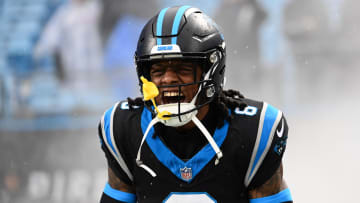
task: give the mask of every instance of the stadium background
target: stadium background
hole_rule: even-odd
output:
[[[97,136],[97,124],[104,110],[119,100],[139,95],[133,60],[133,56],[138,34],[145,21],[163,7],[170,5],[191,4],[204,10],[222,27],[227,43],[227,88],[236,88],[248,97],[266,101],[283,110],[288,120],[290,131],[287,151],[284,158],[284,175],[291,189],[295,202],[354,202],[357,198],[360,166],[359,151],[360,141],[358,124],[359,120],[360,54],[360,3],[355,0],[278,0],[274,1],[260,0],[211,0],[189,1],[154,0],[150,1],[126,0],[101,0],[95,5],[100,11],[94,20],[89,12],[83,12],[95,21],[80,22],[80,26],[96,25],[99,29],[98,36],[101,43],[97,55],[101,60],[100,66],[90,70],[82,66],[65,67],[61,49],[47,50],[39,54],[35,51],[47,43],[44,31],[61,8],[72,3],[90,3],[85,0],[20,0],[0,0],[0,203],[97,202],[106,180],[106,164]],[[88,56],[79,51],[80,57],[73,60],[86,61]],[[77,32],[74,24],[65,34]],[[71,45],[64,50],[76,52]],[[60,45],[64,43],[60,38],[56,38]],[[93,42],[85,36],[84,41]]]

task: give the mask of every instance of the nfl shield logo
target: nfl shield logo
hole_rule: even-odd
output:
[[[180,168],[181,178],[186,181],[188,181],[192,179],[192,170],[191,168],[183,167],[185,168]]]

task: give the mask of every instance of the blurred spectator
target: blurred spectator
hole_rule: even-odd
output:
[[[126,13],[126,7],[124,6],[128,0],[102,0],[103,7],[102,8],[103,10],[101,14],[102,14],[100,18],[100,30],[103,44],[106,44],[108,38],[117,22],[122,16],[125,11]]]
[[[256,0],[267,13],[267,17],[260,29],[259,35],[261,63],[265,68],[273,68],[284,65],[287,66],[289,62],[287,60],[292,57],[292,53],[288,46],[289,46],[284,32],[284,19],[285,9],[288,4],[291,0],[278,0],[274,1],[260,0]]]
[[[88,85],[88,81],[97,74],[102,66],[102,54],[101,41],[98,27],[98,23],[101,12],[101,3],[97,0],[70,0],[58,8],[46,26],[43,33],[35,49],[34,55],[35,59],[40,60],[50,55],[54,56],[58,56],[58,68],[63,68],[59,72],[64,74],[65,84],[75,90],[83,89]]]
[[[126,15],[119,19],[112,32],[105,46],[104,53],[104,67],[108,75],[109,82],[111,80],[112,91],[112,95],[114,95],[116,99],[123,99],[131,95],[137,95],[138,86],[137,85],[137,79],[136,74],[133,73],[134,65],[134,53],[136,49],[137,41],[143,25],[146,23],[144,19],[140,17],[132,15]]]
[[[225,37],[231,41],[231,44],[227,44],[229,48],[234,49],[234,53],[230,53],[237,55],[236,58],[241,57],[251,59],[255,65],[258,60],[258,55],[259,49],[257,36],[258,36],[259,29],[262,23],[266,17],[266,13],[258,3],[257,1],[251,0],[224,0],[217,14],[217,18],[220,23],[224,29],[224,33]],[[229,19],[232,19],[230,23]]]
[[[345,1],[346,0],[323,0],[323,2],[325,6],[327,9],[327,14],[329,23],[329,27],[331,31],[335,33],[339,31],[341,27],[342,23],[342,15],[343,5]]]
[[[136,74],[132,71],[134,67],[133,59],[139,35],[143,26],[146,22],[146,19],[159,9],[158,6],[158,0],[143,1],[123,0],[103,0],[103,10],[101,20],[101,30],[104,47],[104,68],[107,74],[107,81],[111,83],[111,94],[117,99],[123,99],[132,95],[134,96],[138,94],[138,90]]]
[[[103,10],[101,14],[100,26],[102,41],[105,47],[109,43],[108,41],[111,36],[122,18],[129,16],[140,19],[142,18],[146,19],[150,16],[155,12],[160,9],[158,6],[158,0],[136,1],[138,0],[102,0],[102,6]],[[136,33],[129,32],[129,35],[137,36]],[[147,20],[142,20],[145,22]]]
[[[2,176],[0,179],[1,180],[0,187],[0,202],[2,203],[6,203],[23,202],[24,200],[21,194],[22,192],[23,194],[23,189],[22,189],[24,182],[23,182],[21,177],[16,170],[6,170],[5,173],[1,173],[0,176]]]
[[[0,64],[0,115],[3,116],[3,115],[7,117],[13,115],[13,110],[17,107],[15,85],[15,81],[13,75],[9,69],[3,65]]]

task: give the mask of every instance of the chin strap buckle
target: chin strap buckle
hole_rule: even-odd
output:
[[[218,165],[220,161],[220,160],[223,156],[222,152],[220,151],[219,150],[216,154],[216,156],[217,156],[215,161],[215,165]]]
[[[215,165],[218,165],[223,155],[220,149],[213,138],[202,123],[201,122],[195,115],[192,119],[192,120],[194,123],[200,130],[206,138],[213,149],[215,151],[216,155]]]

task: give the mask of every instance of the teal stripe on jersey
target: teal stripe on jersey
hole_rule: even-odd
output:
[[[106,139],[112,150],[116,155],[117,157],[118,155],[113,145],[111,138],[111,134],[110,134],[112,129],[111,128],[112,116],[111,118],[112,114],[113,110],[114,110],[114,106],[112,107],[105,113],[104,120],[104,128],[106,136]]]
[[[292,201],[292,197],[289,188],[287,188],[276,194],[270,196],[259,198],[254,199],[250,199],[250,203],[265,203],[282,202],[287,202]]]
[[[256,153],[255,159],[253,164],[252,167],[249,177],[251,177],[252,173],[253,173],[254,169],[258,162],[260,158],[263,154],[267,146],[269,138],[270,138],[271,131],[275,122],[277,117],[278,111],[277,109],[270,105],[268,105],[265,114],[265,119],[264,117],[263,127],[261,135],[261,137],[258,149]]]
[[[104,189],[104,193],[110,197],[116,200],[123,202],[131,203],[135,203],[136,201],[136,195],[132,193],[129,193],[121,191],[114,189],[107,183]]]

